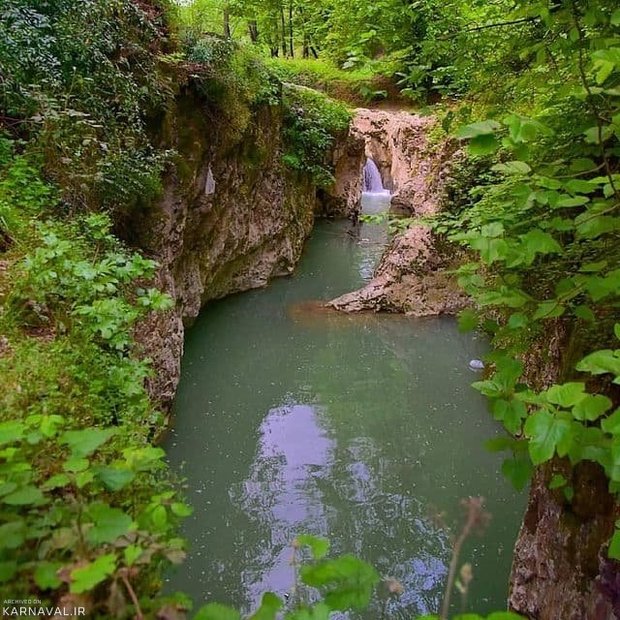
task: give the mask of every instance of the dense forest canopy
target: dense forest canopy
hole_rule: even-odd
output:
[[[163,451],[150,444],[164,418],[145,388],[152,370],[135,343],[135,326],[148,313],[170,311],[174,301],[159,290],[156,263],[132,248],[129,221],[161,197],[164,174],[184,168],[173,149],[166,148],[154,128],[182,89],[195,88],[210,114],[224,120],[231,134],[242,136],[260,107],[282,108],[287,167],[321,187],[334,181],[326,155],[347,126],[352,111],[320,91],[358,105],[389,98],[395,106],[415,107],[437,116],[432,140],[460,140],[461,156],[455,164],[443,215],[425,223],[446,241],[465,247],[469,260],[459,268],[459,280],[474,302],[459,318],[462,328],[482,328],[492,336],[491,373],[474,386],[490,399],[493,414],[508,432],[491,447],[508,452],[503,471],[522,488],[538,465],[562,462],[550,481],[568,507],[576,499],[573,477],[582,462],[596,463],[615,499],[620,487],[620,321],[620,11],[615,0],[501,0],[472,2],[427,0],[213,0],[0,0],[0,587],[4,599],[31,598],[90,606],[96,617],[172,617],[189,604],[182,596],[160,597],[162,570],[184,556],[177,521],[190,512],[165,466]],[[322,602],[287,612],[289,619],[324,619],[334,610],[365,605],[379,576],[373,569],[350,555],[328,561],[325,541],[301,536],[297,545],[311,550],[312,562],[300,573],[302,581],[327,595]],[[566,333],[565,382],[542,387],[524,382],[523,356],[552,329]],[[620,530],[612,527],[604,560],[614,583],[620,552]],[[284,602],[267,594],[256,619],[275,618]],[[240,617],[233,611],[211,604],[196,617],[212,620]]]

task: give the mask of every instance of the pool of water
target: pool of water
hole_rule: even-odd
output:
[[[346,222],[318,222],[294,276],[274,281],[268,288],[237,295],[210,305],[188,332],[181,382],[175,404],[176,421],[166,446],[173,469],[186,478],[188,500],[195,509],[183,530],[190,543],[189,560],[170,576],[169,589],[186,591],[196,602],[217,601],[251,611],[265,590],[285,595],[294,583],[290,543],[299,532],[329,537],[333,554],[353,552],[374,565],[382,575],[400,580],[405,593],[386,602],[378,594],[368,611],[348,614],[349,619],[408,618],[438,610],[451,555],[451,538],[462,522],[461,498],[484,495],[492,520],[483,535],[467,541],[461,561],[472,563],[474,576],[465,606],[482,613],[505,608],[511,554],[524,504],[524,495],[515,493],[499,472],[502,459],[483,450],[484,441],[499,432],[480,396],[469,385],[477,377],[468,367],[469,360],[483,355],[487,344],[481,336],[460,334],[452,318],[414,319],[401,316],[347,316],[325,312],[311,300],[329,299],[359,286],[369,279],[387,238],[382,226],[364,224],[358,230]],[[456,596],[455,610],[463,604]]]

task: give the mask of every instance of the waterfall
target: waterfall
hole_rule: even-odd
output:
[[[385,193],[389,190],[384,189],[380,173],[375,163],[371,158],[367,158],[363,171],[363,191],[370,193]]]

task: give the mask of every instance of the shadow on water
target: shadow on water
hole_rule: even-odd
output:
[[[188,560],[170,579],[169,589],[185,590],[198,604],[213,600],[251,610],[264,591],[289,592],[293,578],[290,544],[295,535],[304,532],[328,536],[334,553],[353,552],[375,565],[382,575],[396,578],[405,586],[403,595],[389,603],[386,617],[398,619],[438,611],[451,552],[450,532],[440,522],[460,524],[459,498],[483,495],[494,518],[483,538],[470,540],[462,558],[475,568],[469,604],[481,612],[504,608],[511,553],[525,500],[501,478],[499,456],[484,452],[482,442],[498,433],[481,397],[469,387],[475,376],[468,368],[468,359],[483,356],[486,345],[480,336],[460,334],[451,318],[416,320],[399,316],[344,317],[316,310],[314,319],[307,300],[331,298],[366,283],[386,241],[384,229],[363,224],[358,235],[351,235],[347,222],[318,222],[295,276],[273,282],[268,288],[228,298],[207,308],[188,334],[181,383],[175,405],[177,418],[167,446],[172,467],[187,478],[188,498],[195,511],[184,527],[192,548]],[[379,619],[385,603],[376,599],[369,611],[347,617]]]

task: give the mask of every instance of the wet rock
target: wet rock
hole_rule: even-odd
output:
[[[353,122],[350,126],[349,130],[336,138],[333,151],[330,158],[335,180],[332,186],[319,191],[319,210],[318,214],[330,217],[350,217],[354,218],[359,215],[363,182],[363,168],[366,160],[365,149],[365,138]]]
[[[447,247],[426,226],[413,226],[394,238],[384,254],[371,282],[360,290],[346,294],[328,303],[332,307],[345,312],[377,311],[400,312],[416,316],[454,314],[467,305],[467,299],[447,270],[458,264],[459,251],[451,246]],[[438,146],[429,144],[427,136],[434,123],[432,118],[400,112],[359,109],[352,124],[359,133],[365,136],[365,154],[374,160],[381,172],[384,185],[394,191],[391,210],[407,215],[430,215],[438,211],[446,164],[454,152],[454,146],[449,143]]]

